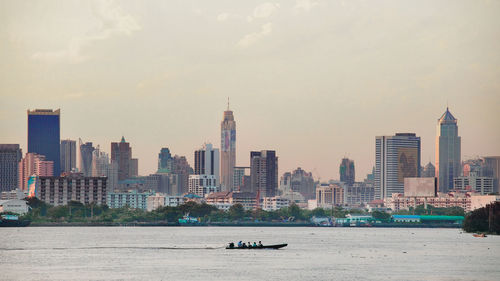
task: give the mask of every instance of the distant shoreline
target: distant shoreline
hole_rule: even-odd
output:
[[[74,222],[58,223],[48,222],[42,223],[31,223],[30,227],[295,227],[344,228],[457,228],[457,229],[462,227],[461,225],[447,224],[375,224],[369,227],[365,226],[319,226],[309,223],[273,223],[269,222],[245,223],[204,223],[200,224],[184,225],[174,222],[154,222],[118,223],[111,222],[107,223],[96,223]]]

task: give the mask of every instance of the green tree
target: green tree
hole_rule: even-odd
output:
[[[239,220],[243,219],[244,215],[245,215],[245,211],[242,205],[240,204],[235,204],[231,206],[228,211],[229,215],[232,220]]]

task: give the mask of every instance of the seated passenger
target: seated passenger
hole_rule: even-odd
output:
[[[230,243],[229,244],[229,248],[232,249],[234,248],[234,243],[232,242]]]
[[[242,245],[242,241],[239,241],[238,243],[238,247],[240,247],[241,248],[243,244]]]
[[[251,242],[249,240],[248,244],[247,244],[250,249],[252,246]]]
[[[254,240],[252,247],[255,247],[256,249],[257,245],[255,241]]]
[[[259,241],[258,246],[259,247],[263,247],[263,243],[262,245],[261,241]]]
[[[247,246],[244,242],[242,245],[242,248],[247,248]]]

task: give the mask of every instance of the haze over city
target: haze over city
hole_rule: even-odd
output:
[[[156,170],[160,147],[169,147],[173,154],[184,155],[193,163],[193,151],[208,141],[220,147],[220,123],[229,98],[237,126],[237,165],[248,166],[250,150],[276,149],[279,160],[279,174],[300,167],[323,179],[338,178],[338,167],[342,158],[347,156],[356,162],[356,180],[362,180],[374,165],[375,136],[411,132],[422,138],[422,165],[434,160],[437,120],[448,107],[458,120],[459,134],[462,138],[462,160],[479,155],[497,155],[499,146],[500,62],[499,1],[444,1],[440,2],[372,1],[274,1],[173,2],[41,2],[35,3],[4,1],[0,3],[0,98],[0,143],[19,143],[26,152],[26,109],[61,108],[61,139],[79,139],[92,142],[109,152],[111,142],[117,142],[124,136],[133,148],[133,156],[139,159],[139,174],[149,174]]]

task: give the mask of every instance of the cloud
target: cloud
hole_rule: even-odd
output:
[[[121,8],[112,1],[100,1],[98,2],[93,2],[92,8],[94,15],[99,21],[99,26],[95,29],[89,31],[83,35],[72,37],[68,43],[66,48],[58,51],[50,52],[38,52],[33,54],[32,58],[37,60],[54,61],[59,62],[63,61],[73,63],[80,63],[90,58],[83,53],[84,48],[92,44],[97,41],[105,40],[115,35],[125,35],[129,36],[134,32],[141,29],[134,17],[129,14],[124,13]]]
[[[280,4],[267,2],[268,3],[265,3],[261,4],[254,9],[253,13],[253,17],[256,18],[267,18],[271,16],[280,6]]]
[[[237,44],[238,46],[243,47],[247,47],[255,43],[262,38],[268,36],[272,33],[272,23],[267,23],[263,25],[262,25],[260,30],[261,31],[248,34],[241,39]]]
[[[319,4],[317,1],[313,0],[296,0],[296,4],[294,8],[294,11],[297,12],[302,12],[300,11],[308,12],[313,8],[316,6],[320,5]]]

